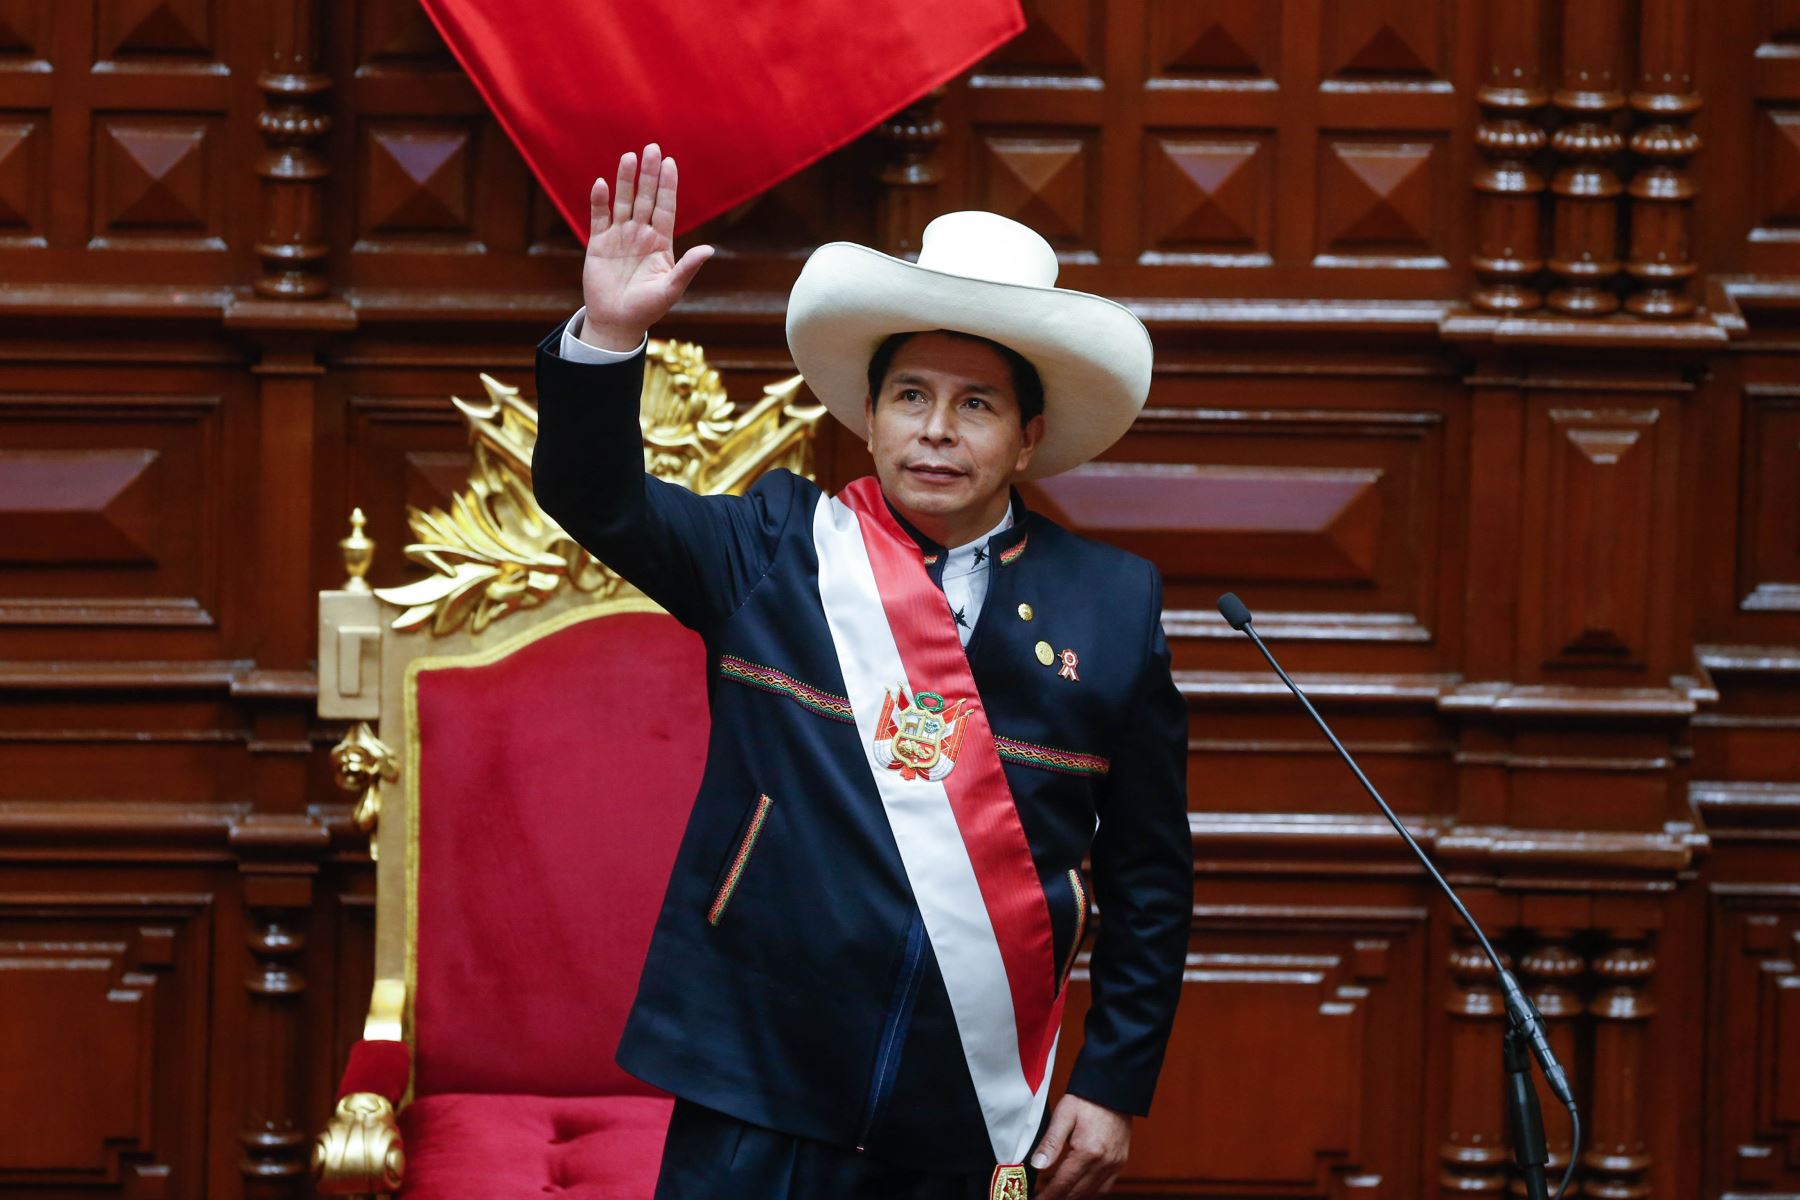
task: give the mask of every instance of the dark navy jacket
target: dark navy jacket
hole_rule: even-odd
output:
[[[787,470],[771,471],[742,497],[700,497],[644,473],[638,415],[644,356],[611,365],[574,364],[556,355],[560,326],[538,348],[539,431],[532,466],[538,503],[577,541],[705,639],[712,723],[705,772],[675,864],[616,1060],[625,1070],[672,1093],[759,1125],[852,1147],[899,1164],[978,1172],[995,1163],[941,977],[874,785],[819,600],[812,519],[820,488]],[[1193,863],[1185,793],[1187,708],[1173,683],[1161,623],[1161,579],[1148,561],[1072,534],[1026,508],[1014,493],[1014,525],[991,543],[989,588],[966,651],[1050,906],[1060,978],[1087,923],[1089,891],[1101,915],[1090,963],[1091,1005],[1067,1090],[1124,1113],[1147,1113],[1178,1000],[1192,912]],[[1038,641],[1079,654],[1076,682],[1038,661]],[[943,551],[910,528],[934,576],[942,570]]]

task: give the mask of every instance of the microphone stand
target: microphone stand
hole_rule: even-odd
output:
[[[1550,1089],[1568,1110],[1572,1125],[1571,1155],[1555,1197],[1560,1200],[1571,1179],[1580,1148],[1580,1120],[1568,1079],[1550,1047],[1542,1015],[1504,964],[1473,916],[1298,686],[1276,660],[1254,628],[1249,610],[1235,594],[1225,593],[1218,601],[1218,609],[1232,627],[1247,634],[1264,658],[1300,702],[1472,932],[1497,973],[1509,1021],[1502,1049],[1506,1076],[1505,1090],[1514,1155],[1526,1188],[1527,1200],[1547,1200],[1545,1165],[1548,1157],[1537,1096],[1529,1076],[1530,1060],[1535,1057]]]

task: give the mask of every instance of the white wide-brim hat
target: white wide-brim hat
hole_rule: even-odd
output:
[[[1124,435],[1144,405],[1151,379],[1152,345],[1143,323],[1124,306],[1099,296],[1054,286],[1059,264],[1050,243],[1028,226],[988,211],[959,211],[938,216],[925,227],[917,264],[848,241],[823,244],[810,255],[790,294],[785,331],[793,361],[818,399],[860,438],[866,439],[867,369],[876,349],[890,334],[943,329],[978,335],[1014,349],[1036,368],[1044,388],[1045,434],[1022,478],[1040,478],[1066,471],[1095,457]]]

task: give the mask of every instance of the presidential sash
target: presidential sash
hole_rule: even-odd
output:
[[[894,519],[873,478],[865,477],[819,502],[813,517],[822,603],[869,766],[947,988],[959,1036],[997,1161],[996,1191],[1024,1194],[1021,1161],[1032,1145],[1044,1109],[1062,1011],[1048,904],[967,660],[943,594],[927,574],[919,548]]]

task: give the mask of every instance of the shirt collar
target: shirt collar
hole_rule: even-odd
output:
[[[994,528],[960,549],[964,549],[991,539],[995,540],[994,550],[1006,548],[1023,540],[1034,515],[1026,505],[1017,486],[1011,488],[1008,511]],[[899,525],[920,549],[929,562],[939,561],[945,556],[946,548],[925,535],[906,519],[883,493],[883,500]]]

